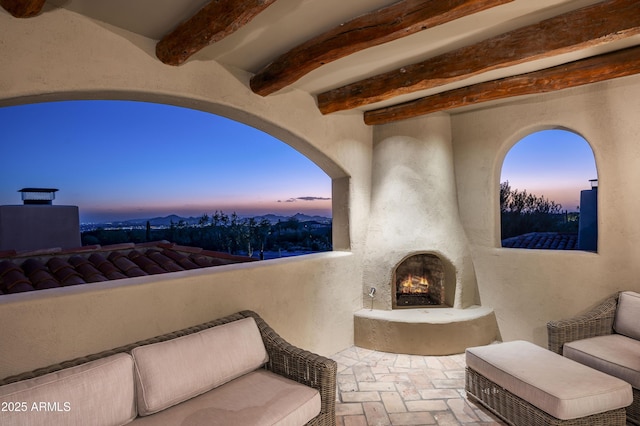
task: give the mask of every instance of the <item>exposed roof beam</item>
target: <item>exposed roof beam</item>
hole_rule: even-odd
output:
[[[0,0],[0,5],[9,12],[12,16],[19,18],[26,18],[34,16],[38,14],[42,9],[46,0]]]
[[[369,111],[364,114],[365,123],[370,125],[390,123],[435,112],[517,96],[550,92],[631,75],[640,73],[640,46],[601,55],[538,71],[477,84],[462,88],[449,91],[393,106]]]
[[[219,41],[237,30],[249,22],[267,7],[276,0],[212,0],[197,13],[179,26],[157,43],[156,48],[156,56],[164,63],[171,65],[179,65],[185,62],[189,57],[210,44]]]
[[[311,39],[282,55],[264,69],[251,78],[250,85],[252,90],[259,95],[266,96],[293,83],[316,68],[359,51],[410,35],[415,33],[514,0],[448,0],[444,1],[404,0],[353,19],[325,33]]]
[[[449,83],[460,81],[484,72],[603,44],[640,33],[640,2],[636,0],[610,0],[561,15],[435,57],[416,64],[406,66],[394,71],[382,74],[329,91],[318,94],[318,106],[323,114],[354,108],[389,99],[399,95],[432,88]]]

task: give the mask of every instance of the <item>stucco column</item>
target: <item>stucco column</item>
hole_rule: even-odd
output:
[[[392,308],[391,293],[391,281],[394,267],[410,254],[423,253],[432,253],[440,257],[445,266],[447,291],[445,297],[446,303],[454,308],[465,308],[478,303],[476,278],[468,243],[459,218],[452,154],[450,120],[448,115],[442,114],[377,127],[374,131],[371,213],[367,236],[363,280],[364,306],[388,310]],[[372,287],[377,288],[372,302],[368,294]]]

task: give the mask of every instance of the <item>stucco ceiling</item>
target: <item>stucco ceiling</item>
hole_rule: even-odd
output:
[[[404,37],[356,52],[315,69],[279,91],[302,90],[316,96],[321,93],[418,62],[575,10],[598,3],[594,0],[513,0],[415,33]],[[253,74],[259,72],[273,61],[293,48],[356,17],[396,3],[392,0],[277,0],[267,7],[246,24],[222,39],[205,47],[190,57],[187,61],[217,61],[226,66],[241,69]],[[53,8],[64,8],[121,29],[156,40],[160,40],[211,1],[207,0],[111,0],[107,1],[87,0],[48,0],[41,13],[46,13]],[[461,80],[422,90],[397,95],[392,98],[353,108],[360,111],[367,111],[487,81],[547,68],[568,62],[640,44],[640,35],[633,34],[627,37],[561,54],[494,69]]]

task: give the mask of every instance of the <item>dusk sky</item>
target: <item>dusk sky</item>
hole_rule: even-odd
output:
[[[68,101],[0,108],[0,122],[3,164],[0,170],[0,205],[22,204],[19,190],[25,187],[58,188],[54,205],[78,205],[81,223],[173,215],[198,216],[218,210],[230,214],[235,212],[242,216],[271,213],[292,215],[298,212],[331,217],[331,180],[320,168],[288,145],[258,130],[216,115],[173,106],[136,102],[112,101]]]
[[[320,168],[288,145],[260,131],[228,119],[204,112],[165,105],[120,101],[67,101],[0,108],[0,119],[3,165],[0,169],[0,205],[22,204],[18,189],[26,187],[58,187],[54,204],[79,206],[81,223],[170,215],[197,216],[217,210],[246,216],[270,213],[292,215],[298,212],[331,217],[331,180]],[[597,177],[593,154],[587,143],[578,135],[564,131],[549,130],[532,134],[521,141],[506,155],[500,182],[508,180],[512,188],[543,196],[562,205],[564,210],[575,211],[579,203],[580,190],[590,189],[589,180]]]
[[[561,130],[546,130],[531,134],[521,140],[508,152],[503,164],[500,182],[508,181],[512,189],[524,190],[537,196],[543,196],[547,199],[562,205],[562,210],[577,211],[580,203],[580,191],[591,189],[590,179],[598,179],[593,152],[584,138],[572,132]]]

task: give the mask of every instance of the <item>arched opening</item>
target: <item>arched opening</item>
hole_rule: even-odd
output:
[[[588,142],[575,132],[559,129],[552,129],[534,132],[524,137],[511,148],[504,159],[500,181],[501,247],[516,248],[597,251],[597,171],[593,152]]]
[[[163,237],[184,238],[179,242],[188,246],[197,235],[205,239],[207,227],[226,225],[239,235],[225,235],[227,251],[256,252],[268,245],[282,255],[291,250],[298,253],[331,250],[332,180],[318,165],[286,143],[260,130],[209,112],[162,104],[112,100],[108,101],[62,101],[0,108],[4,128],[6,158],[14,158],[3,167],[0,182],[0,204],[15,204],[14,198],[20,188],[44,186],[60,188],[56,203],[79,205],[82,230],[111,227],[141,242],[154,232]],[[171,234],[159,232],[166,227]]]

